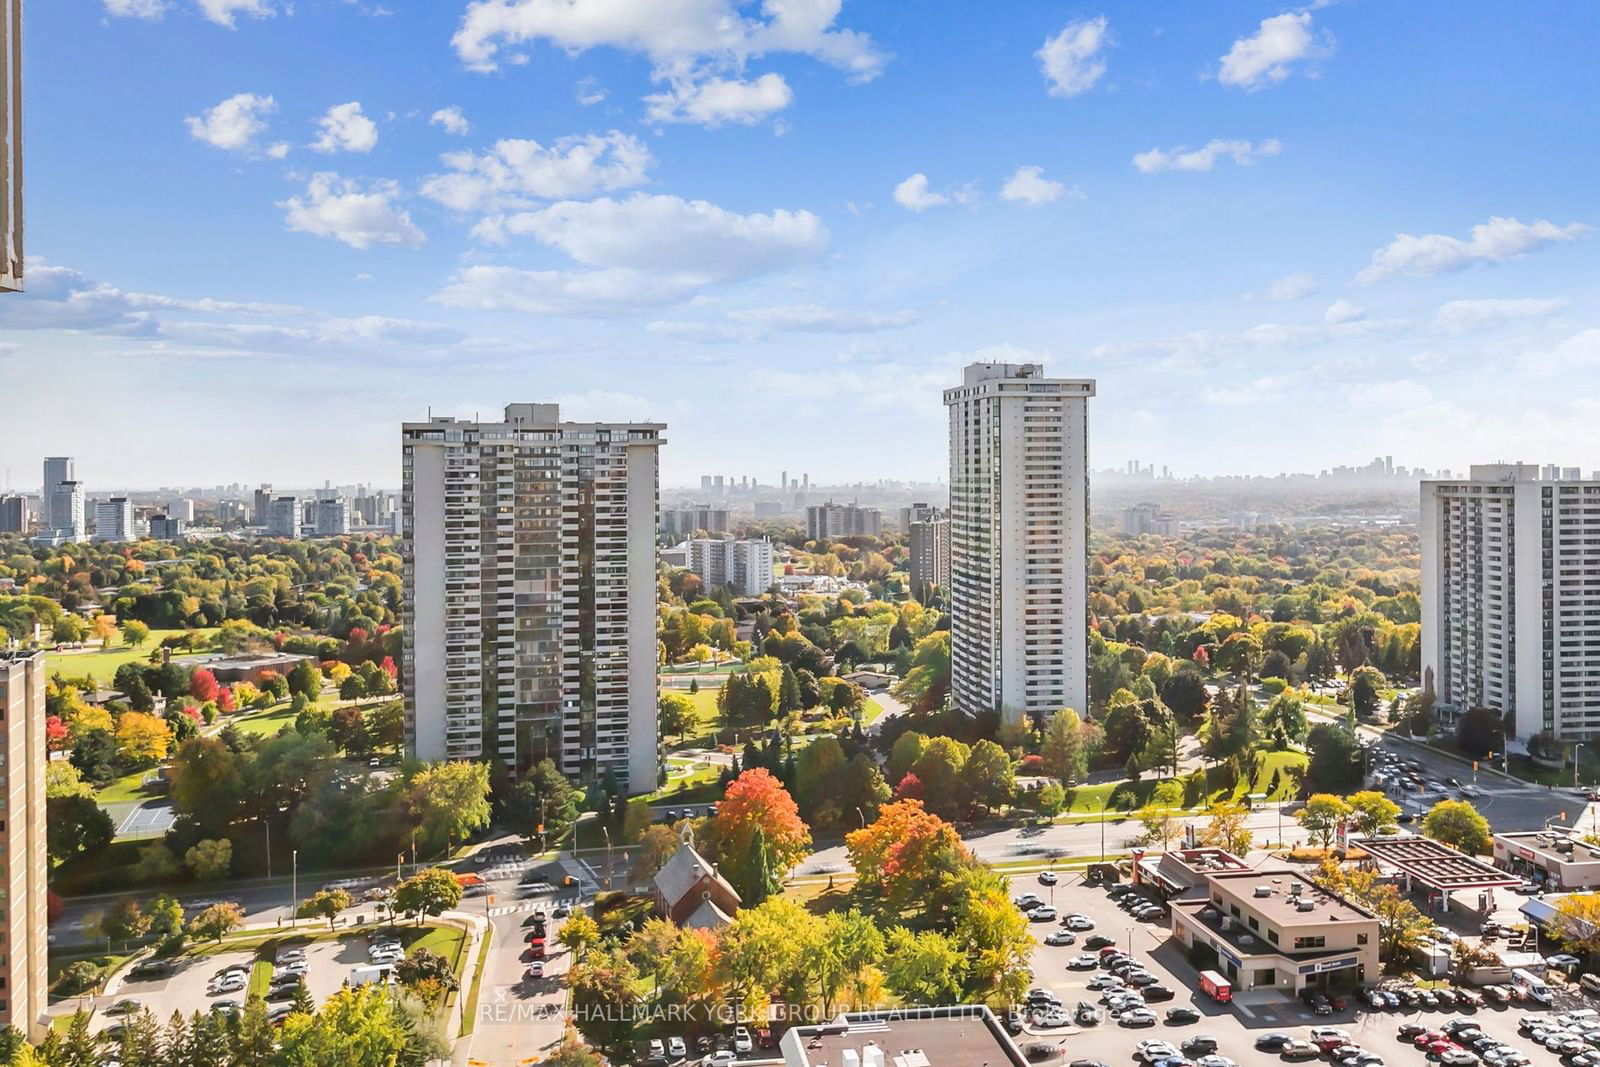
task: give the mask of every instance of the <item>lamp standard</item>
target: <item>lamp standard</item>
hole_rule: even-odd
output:
[[[1574,788],[1579,787],[1579,754],[1583,746],[1582,742],[1577,742],[1574,746],[1573,766],[1574,770]]]
[[[297,920],[298,906],[297,873],[297,865],[298,851],[297,849],[292,852],[292,904],[291,925],[294,926]]]

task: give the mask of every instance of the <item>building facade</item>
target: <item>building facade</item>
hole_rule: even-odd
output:
[[[314,504],[312,525],[316,536],[323,537],[347,535],[350,531],[350,512],[348,503],[343,497],[319,497]]]
[[[95,522],[93,540],[100,542],[125,542],[137,539],[132,503],[126,497],[113,497],[106,500],[98,500],[95,505]]]
[[[302,531],[302,513],[300,500],[293,496],[278,496],[267,503],[266,536],[278,538],[299,539]]]
[[[271,484],[261,484],[253,493],[251,520],[254,525],[265,527],[269,524],[270,518],[271,504],[274,498]]]
[[[0,0],[0,82],[3,99],[0,103],[0,149],[4,152],[0,165],[0,232],[3,236],[4,248],[0,260],[0,291],[16,291],[22,289],[24,269],[23,174],[22,0]]]
[[[1425,686],[1431,685],[1438,701],[1464,710],[1479,706],[1514,715],[1515,735],[1524,739],[1543,730],[1576,741],[1600,736],[1600,579],[1600,481],[1543,477],[1543,473],[1578,473],[1567,468],[1542,472],[1534,464],[1473,465],[1467,479],[1421,483],[1422,611],[1421,656]]]
[[[42,497],[45,530],[61,540],[76,542],[84,539],[87,527],[83,486],[75,479],[75,460],[71,457],[49,457],[44,460]]]
[[[707,504],[695,504],[685,507],[662,510],[660,517],[661,534],[669,538],[687,538],[699,532],[715,535],[727,534],[731,528],[728,509]]]
[[[948,589],[950,579],[950,522],[948,518],[931,518],[921,521],[913,521],[909,524],[908,571],[912,595],[922,600],[932,588]]]
[[[807,535],[810,540],[834,539],[855,536],[877,536],[881,534],[882,522],[881,512],[878,508],[862,507],[854,503],[840,505],[830,501],[820,505],[814,505],[806,507],[807,523]]]
[[[158,540],[177,540],[182,539],[187,523],[182,517],[163,514],[151,515],[148,521],[148,534],[150,538]]]
[[[1379,920],[1373,913],[1345,899],[1322,890],[1300,872],[1290,869],[1245,870],[1200,871],[1195,895],[1170,900],[1172,934],[1195,962],[1195,951],[1215,953],[1217,965],[1196,961],[1197,968],[1218,970],[1233,982],[1236,992],[1267,988],[1295,994],[1309,987],[1345,986],[1380,978]]]
[[[554,404],[512,404],[501,423],[476,423],[443,418],[403,425],[402,533],[405,562],[405,701],[409,747],[422,760],[496,758],[516,772],[547,756],[580,783],[613,777],[632,794],[655,789],[657,769],[656,541],[661,423],[563,423]]]
[[[953,706],[969,714],[998,712],[1004,722],[1019,722],[1028,715],[1041,719],[1066,706],[1087,713],[1087,631],[1088,399],[1096,393],[1093,380],[1046,378],[1040,364],[973,363],[964,369],[962,385],[943,392],[949,416],[951,681]]]
[[[0,496],[0,533],[26,534],[32,530],[32,515],[29,498],[20,494]]]
[[[1145,535],[1172,536],[1176,534],[1176,520],[1171,514],[1163,511],[1154,503],[1141,503],[1125,509],[1122,514],[1122,532],[1127,535],[1136,536]]]
[[[772,586],[774,554],[771,542],[767,539],[692,539],[687,542],[687,569],[700,576],[707,591],[723,586],[731,587],[733,595],[743,597],[759,596]]]
[[[0,755],[4,760],[4,774],[0,776],[0,796],[4,797],[0,818],[0,851],[6,888],[4,907],[0,909],[0,1026],[13,1025],[37,1041],[43,1028],[41,1022],[47,1007],[47,943],[46,886],[47,858],[45,784],[46,656],[43,652],[17,653],[0,650]]]

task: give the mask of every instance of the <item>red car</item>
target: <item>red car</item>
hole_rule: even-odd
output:
[[[1321,1051],[1328,1052],[1342,1046],[1352,1044],[1351,1038],[1343,1035],[1324,1035],[1313,1040]]]
[[[1453,1041],[1446,1039],[1434,1041],[1419,1047],[1425,1050],[1429,1057],[1440,1056],[1449,1051],[1459,1048]]]
[[[531,958],[535,960],[541,960],[546,958],[546,948],[545,939],[536,937],[531,939],[529,948]]]
[[[774,1037],[770,1029],[765,1028],[757,1029],[756,1036],[756,1042],[758,1046],[763,1049],[772,1049],[775,1045]]]
[[[1416,1036],[1413,1040],[1414,1047],[1421,1049],[1437,1042],[1448,1040],[1448,1035],[1436,1030],[1428,1030]]]
[[[1345,998],[1338,994],[1330,992],[1328,996],[1332,1006],[1336,1012],[1342,1012],[1346,1010],[1347,1004]]]

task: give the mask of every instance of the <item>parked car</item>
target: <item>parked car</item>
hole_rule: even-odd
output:
[[[1084,947],[1088,949],[1095,950],[1115,945],[1114,940],[1103,935],[1095,934],[1087,938],[1084,942]]]
[[[1192,1008],[1184,1007],[1177,1007],[1166,1010],[1165,1020],[1168,1025],[1188,1024],[1198,1022],[1200,1018],[1199,1013]]]
[[[1075,935],[1067,931],[1051,931],[1044,939],[1044,944],[1048,946],[1064,946],[1073,944],[1076,940]]]
[[[1286,1042],[1279,1050],[1281,1057],[1286,1060],[1308,1060],[1317,1058],[1321,1052],[1313,1042],[1297,1039]]]
[[[1143,995],[1147,1002],[1158,1002],[1172,1000],[1176,995],[1174,990],[1162,985],[1156,984],[1146,986],[1142,991]]]
[[[1157,1021],[1156,1015],[1145,1008],[1136,1008],[1119,1014],[1118,1019],[1119,1025],[1131,1028],[1141,1028],[1155,1025]]]
[[[734,1050],[741,1054],[752,1052],[754,1047],[751,1031],[743,1025],[735,1026],[734,1035]]]
[[[1191,1054],[1202,1055],[1216,1052],[1218,1048],[1218,1041],[1214,1036],[1203,1034],[1197,1034],[1186,1038],[1182,1044],[1183,1050]]]
[[[1058,880],[1057,874],[1053,871],[1042,871],[1038,876],[1038,880],[1040,884],[1047,886],[1053,886],[1057,884]]]
[[[1057,919],[1057,911],[1049,905],[1038,905],[1027,912],[1029,920],[1035,922],[1052,922]]]
[[[1091,954],[1083,953],[1076,956],[1068,962],[1067,966],[1071,969],[1090,970],[1097,968],[1099,962],[1097,957]]]

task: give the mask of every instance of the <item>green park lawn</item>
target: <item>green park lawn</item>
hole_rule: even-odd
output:
[[[110,648],[76,653],[52,653],[49,658],[50,670],[69,677],[93,675],[96,680],[109,687],[116,670],[125,663],[147,663],[152,652],[158,648],[164,639],[181,635],[186,631],[179,629],[153,629],[148,640],[136,648],[114,643]],[[216,628],[201,628],[194,631],[197,643],[206,643],[216,634]],[[120,633],[113,641],[120,641]]]
[[[1126,780],[1079,787],[1069,791],[1070,801],[1067,815],[1098,814],[1104,812],[1132,812],[1148,804],[1161,780],[1153,778],[1144,778],[1137,780]],[[1265,752],[1257,779],[1248,783],[1239,783],[1230,789],[1214,784],[1218,771],[1214,768],[1207,772],[1207,788],[1203,796],[1185,798],[1193,806],[1201,806],[1216,800],[1242,800],[1248,793],[1267,793],[1275,772],[1281,771],[1277,792],[1267,798],[1274,801],[1291,797],[1293,788],[1287,772],[1290,767],[1304,767],[1307,757],[1298,751]]]

